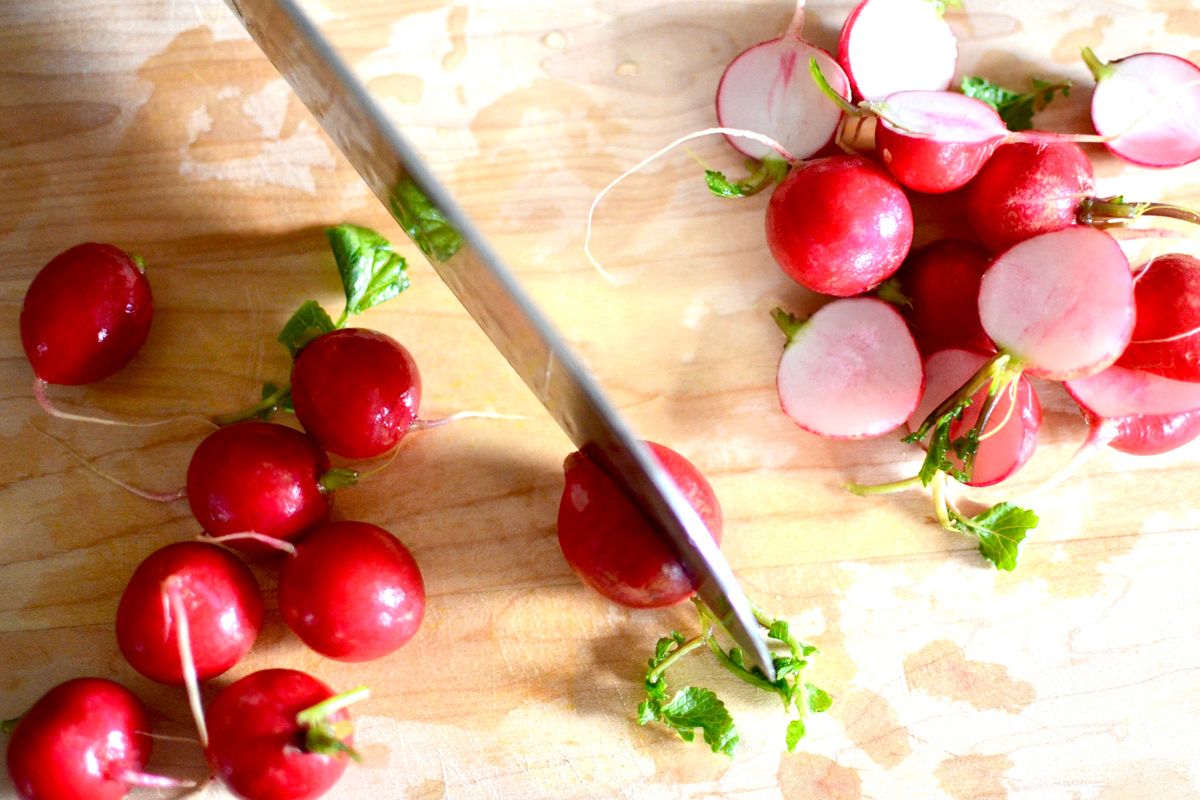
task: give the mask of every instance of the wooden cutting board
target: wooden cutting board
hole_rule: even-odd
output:
[[[0,5],[0,371],[0,716],[15,716],[55,683],[86,673],[120,679],[162,716],[156,731],[185,736],[190,728],[183,693],[147,682],[125,664],[114,643],[113,614],[128,574],[153,549],[199,532],[184,503],[154,504],[121,491],[80,464],[160,492],[178,488],[204,425],[188,420],[153,428],[106,428],[48,418],[35,406],[16,324],[23,292],[37,269],[55,253],[82,240],[112,241],[145,257],[158,309],[149,344],[127,369],[94,387],[51,390],[61,407],[143,421],[232,410],[254,400],[262,382],[286,377],[287,354],[273,339],[292,308],[311,297],[336,310],[341,296],[321,227],[350,220],[394,236],[412,260],[412,290],[361,319],[405,342],[421,364],[427,418],[472,409],[527,415],[520,421],[464,421],[408,438],[393,463],[337,498],[336,517],[369,520],[396,532],[419,558],[431,599],[419,637],[389,659],[348,666],[310,654],[278,620],[271,569],[256,567],[272,610],[253,655],[206,691],[268,665],[306,669],[340,689],[368,683],[375,695],[355,710],[364,765],[351,767],[330,798],[703,798],[1178,800],[1200,796],[1200,583],[1194,579],[1200,508],[1196,446],[1153,460],[1103,452],[1068,483],[1030,502],[1043,517],[1012,575],[992,571],[968,539],[941,531],[918,493],[860,500],[839,488],[848,480],[885,481],[913,473],[918,455],[895,439],[834,443],[801,432],[779,413],[772,381],[782,341],[767,315],[774,305],[810,312],[818,301],[780,275],[763,245],[763,196],[735,203],[707,196],[695,161],[679,150],[614,191],[598,209],[595,251],[620,282],[605,282],[582,256],[583,225],[590,201],[613,176],[678,135],[713,124],[712,94],[723,66],[742,48],[781,32],[792,12],[785,2],[485,2],[310,0],[308,8],[549,311],[641,434],[681,450],[709,476],[726,510],[725,551],[749,592],[822,649],[810,677],[837,698],[794,754],[785,754],[778,701],[753,695],[698,658],[673,680],[704,682],[724,695],[743,731],[743,749],[733,760],[633,723],[644,660],[658,635],[690,622],[686,608],[641,614],[610,606],[581,587],[560,558],[553,529],[568,443],[217,0],[124,3],[45,0]],[[1153,48],[1200,60],[1200,16],[1191,0],[969,2],[954,21],[962,43],[960,70],[1020,86],[1029,75],[1074,77],[1078,89],[1040,118],[1045,128],[1085,131],[1091,82],[1077,53],[1086,44],[1108,58]],[[1002,495],[1016,500],[1065,464],[1085,430],[1061,389],[1040,383],[1045,411],[1041,448]],[[1102,192],[1200,205],[1200,165],[1168,172],[1128,168],[1092,148]],[[194,745],[161,741],[153,766],[200,779],[205,769]],[[849,4],[812,3],[809,38],[831,47]],[[715,139],[691,147],[706,163],[737,169],[733,154]],[[1132,247],[1141,258],[1192,243],[1158,241]]]

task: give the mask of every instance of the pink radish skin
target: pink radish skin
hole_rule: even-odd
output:
[[[1134,455],[1157,455],[1177,448],[1200,436],[1200,384],[1178,381],[1145,372],[1115,366],[1089,378],[1067,382],[1064,387],[1080,407],[1094,434],[1100,441],[1117,450]]]
[[[917,407],[925,381],[920,355],[904,321],[892,306],[876,298],[854,298],[833,301],[801,324],[778,311],[775,318],[790,336],[778,366],[777,387],[783,412],[803,429],[830,438],[863,438],[882,435],[902,425]]]
[[[909,251],[913,234],[912,210],[902,188],[878,166],[858,156],[837,156],[810,161],[794,168],[772,194],[766,213],[767,242],[774,258],[788,276],[812,291],[846,298],[869,290],[891,276],[900,266]]]
[[[1200,260],[1186,254],[1171,254],[1154,259],[1135,281],[1137,321],[1130,344],[1115,364],[1119,366],[1145,371],[1178,381],[1200,382]]]
[[[1200,159],[1200,68],[1183,58],[1163,53],[1141,53],[1104,64],[1089,50],[1084,50],[1084,58],[1097,81],[1091,104],[1091,115],[1094,128],[1101,135],[1117,137],[1105,144],[1111,152],[1124,160],[1144,167],[1163,168],[1180,166]]]
[[[913,253],[898,273],[901,291],[910,303],[900,309],[922,353],[928,355],[940,350],[959,347],[973,351],[992,353],[996,349],[980,324],[977,303],[981,278],[990,262],[990,255],[976,244],[960,240],[948,239],[933,243]]]
[[[1075,226],[1018,243],[998,257],[982,278],[979,297],[980,321],[985,331],[1000,349],[1014,357],[1028,373],[1053,380],[1069,380],[1093,375],[1113,363],[1129,343],[1135,321],[1132,275],[1127,260],[1118,244],[1108,235],[1087,227]]]
[[[911,90],[945,90],[953,79],[958,55],[957,42],[948,24],[929,0],[864,0],[849,14],[839,37],[838,60],[849,79],[857,99],[878,100],[897,92]]]
[[[1015,387],[1003,389],[982,433],[968,486],[981,487],[993,485],[1006,479],[1027,462],[1034,452],[1042,419],[1041,406],[1030,382],[1022,376],[1017,378]],[[989,356],[960,349],[948,349],[934,353],[925,360],[926,388],[921,402],[909,421],[909,430],[916,430],[929,413],[958,389],[988,361]],[[952,440],[959,438],[976,425],[987,396],[986,386],[975,394],[971,403],[951,426],[950,435]],[[963,465],[954,453],[950,451],[949,458],[960,470]]]

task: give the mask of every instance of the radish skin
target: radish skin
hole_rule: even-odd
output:
[[[1135,455],[1156,455],[1176,449],[1200,436],[1200,384],[1173,380],[1146,372],[1113,366],[1094,376],[1066,383],[1065,388],[1078,405],[1092,429],[1105,429],[1104,443],[1119,451]]]
[[[1131,342],[1117,362],[1118,366],[1141,370],[1179,381],[1200,382],[1200,259],[1177,253],[1154,258],[1134,282],[1138,316]]]
[[[896,92],[921,89],[936,90],[946,89],[953,79],[958,56],[957,43],[952,31],[933,3],[926,0],[863,0],[849,15],[839,37],[838,60],[849,79],[856,98],[878,100]]]

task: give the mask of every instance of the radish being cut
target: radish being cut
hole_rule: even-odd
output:
[[[1137,321],[1131,341],[1116,365],[1141,370],[1179,381],[1200,382],[1200,260],[1186,254],[1170,254],[1153,259],[1135,281],[1135,296],[1137,307]]]
[[[829,303],[803,322],[777,309],[773,316],[789,338],[778,366],[777,388],[783,410],[800,428],[831,438],[862,438],[881,435],[900,426],[916,409],[925,382],[920,355],[903,319],[891,305],[876,298],[847,298]]]
[[[1030,374],[1055,380],[1082,378],[1100,371],[1116,361],[1130,340],[1135,320],[1133,285],[1129,264],[1118,243],[1105,233],[1079,225],[1020,242],[996,258],[981,280],[979,306],[982,328],[1001,350],[1009,354]]]
[[[1113,366],[1094,376],[1066,383],[1065,388],[1080,407],[1091,430],[1089,440],[1134,455],[1155,455],[1173,450],[1200,436],[1200,384],[1173,380],[1146,372]]]
[[[977,300],[981,278],[990,262],[990,255],[978,245],[965,240],[945,239],[933,243],[913,253],[898,272],[899,287],[907,302],[901,310],[922,353],[928,355],[946,348],[963,348],[980,352],[994,352],[995,347],[985,333],[979,320]]]
[[[1094,128],[1101,135],[1113,137],[1106,145],[1110,151],[1122,159],[1141,166],[1163,168],[1180,166],[1200,159],[1200,67],[1178,56],[1153,52],[1141,53],[1106,63],[1099,60],[1089,48],[1084,48],[1083,57],[1097,82],[1092,98],[1091,115]]]
[[[773,138],[797,158],[807,158],[822,150],[832,141],[842,116],[841,111],[808,77],[809,59],[816,59],[834,90],[847,99],[850,95],[849,81],[835,60],[823,50],[802,39],[804,4],[801,0],[791,24],[783,36],[759,43],[742,52],[726,68],[716,92],[716,113],[719,126],[753,130]],[[777,152],[768,145],[742,137],[727,137],[731,145],[748,157],[760,160],[770,157],[778,158]]]
[[[1021,375],[1001,393],[979,435],[978,449],[973,457],[967,485],[981,487],[993,485],[1007,478],[1027,462],[1034,452],[1042,419],[1041,406],[1030,382]],[[925,360],[926,385],[922,401],[909,420],[909,429],[916,430],[931,411],[964,384],[989,360],[989,356],[960,349],[946,349],[933,354]],[[987,387],[976,391],[971,403],[950,427],[950,439],[956,440],[975,427],[986,404]],[[964,469],[963,461],[952,450],[948,455],[955,469]]]
[[[867,100],[879,100],[896,92],[921,89],[936,90],[946,89],[953,79],[958,55],[957,42],[937,3],[926,0],[863,0],[850,14],[841,31],[838,47],[838,61],[848,76],[856,97]]]

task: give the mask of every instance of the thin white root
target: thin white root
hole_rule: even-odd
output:
[[[797,0],[795,11],[783,37],[789,37],[797,39],[802,39],[804,23],[805,7],[806,3],[805,0]]]
[[[191,646],[188,620],[181,593],[181,580],[176,576],[171,576],[164,581],[163,588],[175,621],[176,637],[189,705],[196,725],[200,743],[203,748],[207,748],[209,740],[199,688],[199,683]]]
[[[81,465],[97,476],[141,498],[156,502],[164,503],[177,501],[186,497],[186,487],[170,492],[152,492],[132,485],[104,472],[92,464],[80,453],[63,440],[43,430],[35,424],[31,425],[37,432],[56,443],[79,461]]]
[[[1056,473],[1041,483],[1024,496],[1030,500],[1038,498],[1056,488],[1072,476],[1116,436],[1116,430],[1110,424],[1103,423],[1089,430],[1088,436],[1066,465]]]
[[[194,780],[174,778],[126,769],[118,772],[115,777],[119,780],[131,786],[162,789],[193,788],[198,785]]]
[[[296,554],[296,547],[290,542],[253,531],[245,531],[217,536],[211,536],[207,534],[201,534],[194,537],[198,541],[221,544],[231,541],[246,540],[256,541],[292,556]]]
[[[1006,390],[1009,395],[1009,406],[1006,414],[1002,421],[980,436],[978,440],[980,443],[994,436],[1002,430],[1008,423],[1011,419],[1017,403],[1017,387],[1019,383],[1019,379],[1011,382]]]
[[[1188,338],[1200,333],[1200,326],[1188,330],[1168,337],[1133,340],[1129,344],[1141,344],[1168,343]]]
[[[791,164],[799,163],[783,146],[773,139],[760,133],[739,128],[711,127],[682,136],[639,162],[621,174],[602,189],[591,203],[587,216],[584,245],[584,252],[592,266],[608,281],[614,285],[621,285],[619,281],[603,267],[591,251],[591,242],[593,230],[593,219],[597,208],[602,199],[619,183],[675,148],[689,141],[711,135],[724,135],[746,138],[772,148]]]
[[[416,419],[409,428],[409,432],[415,432],[439,427],[458,420],[469,419],[516,420],[525,420],[531,418],[526,415],[512,414],[484,411],[461,411],[445,417],[436,419]]]
[[[62,419],[118,427],[141,428],[149,428],[178,423],[184,421],[200,421],[211,427],[219,427],[211,419],[198,415],[188,415],[147,422],[132,422],[121,420],[77,414],[61,410],[54,406],[46,393],[46,382],[36,377],[33,383],[33,394],[42,409],[51,416]]]

